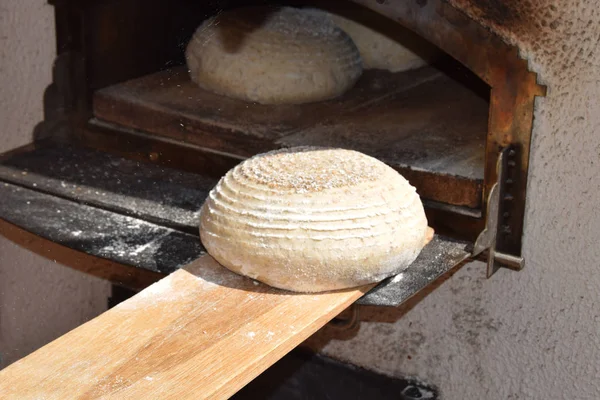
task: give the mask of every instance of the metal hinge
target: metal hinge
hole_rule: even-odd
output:
[[[522,257],[504,253],[496,250],[498,237],[502,228],[499,223],[500,217],[500,201],[510,195],[506,193],[506,187],[507,181],[506,177],[507,159],[515,155],[515,149],[508,147],[500,152],[497,164],[497,181],[493,186],[489,194],[486,217],[486,224],[485,228],[478,237],[473,248],[473,256],[476,257],[488,249],[487,274],[488,278],[498,271],[498,269],[502,267],[518,271],[522,270],[524,266],[524,261]]]

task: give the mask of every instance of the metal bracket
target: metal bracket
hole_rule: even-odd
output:
[[[511,196],[506,190],[506,186],[511,183],[506,177],[507,168],[509,165],[509,159],[514,158],[516,151],[514,148],[508,147],[501,151],[497,163],[497,181],[493,186],[489,194],[486,216],[486,226],[477,239],[474,245],[473,252],[474,257],[488,250],[487,273],[488,279],[502,267],[517,271],[523,270],[524,265],[524,261],[522,257],[504,253],[496,250],[498,244],[499,236],[504,228],[499,222],[501,217],[501,200],[510,200]]]

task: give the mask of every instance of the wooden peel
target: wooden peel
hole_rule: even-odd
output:
[[[324,325],[374,286],[369,285],[354,289],[317,294],[298,294],[275,289],[235,274],[222,267],[209,256],[204,256],[186,267],[155,283],[128,300],[68,333],[19,361],[0,371],[0,394],[2,399],[155,399],[223,399],[228,398]]]

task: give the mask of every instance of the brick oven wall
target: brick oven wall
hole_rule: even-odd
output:
[[[521,272],[501,271],[488,281],[484,276],[485,265],[471,262],[412,309],[383,312],[364,309],[364,322],[355,337],[331,340],[322,350],[326,354],[391,375],[417,377],[438,386],[445,400],[483,399],[600,399],[600,234],[600,17],[600,1],[483,1],[453,0],[456,5],[513,44],[518,45],[543,84],[548,85],[548,95],[536,101],[525,227],[524,252],[527,267]]]

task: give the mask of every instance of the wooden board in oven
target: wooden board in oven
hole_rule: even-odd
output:
[[[396,74],[380,71],[366,71],[355,87],[344,95],[334,100],[301,105],[268,106],[235,100],[204,91],[191,82],[183,66],[98,90],[94,96],[94,114],[99,120],[219,151],[245,157],[280,147],[305,144],[334,146],[354,149],[381,159],[405,175],[425,199],[474,208],[480,206],[484,166],[484,152],[489,104],[485,98],[454,79],[432,67]]]

